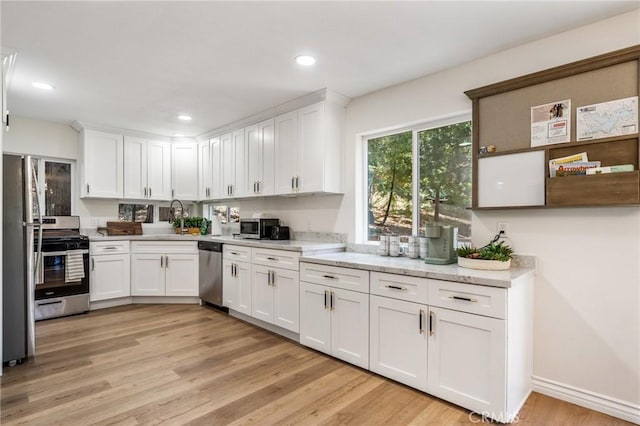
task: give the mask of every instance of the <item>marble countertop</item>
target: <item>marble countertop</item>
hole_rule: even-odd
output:
[[[293,240],[256,240],[235,238],[231,236],[214,236],[208,235],[204,236],[169,234],[151,234],[147,235],[98,236],[89,236],[90,242],[103,241],[121,241],[125,240],[132,241],[210,241],[243,246],[265,248],[300,252],[304,254],[317,254],[344,251],[346,246],[344,243],[315,241]]]
[[[535,272],[534,267],[513,267],[509,270],[503,271],[490,271],[476,270],[460,267],[456,264],[444,265],[437,265],[425,264],[423,259],[411,259],[407,257],[393,257],[362,253],[349,252],[304,256],[300,258],[300,262],[306,262],[331,266],[345,267],[380,272],[391,273],[424,278],[428,278],[465,283],[482,285],[505,288],[511,287],[513,281]]]

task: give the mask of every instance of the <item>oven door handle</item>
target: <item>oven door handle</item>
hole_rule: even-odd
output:
[[[43,251],[42,253],[43,257],[60,256],[66,256],[68,252],[70,251],[79,252],[79,253],[84,255],[89,253],[89,250],[69,250],[69,251],[65,251],[47,252]]]

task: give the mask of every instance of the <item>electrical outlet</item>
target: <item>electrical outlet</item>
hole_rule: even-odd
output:
[[[505,222],[498,222],[497,227],[497,231],[498,233],[502,232],[502,234],[505,238],[507,236],[508,232],[507,233],[508,224]]]

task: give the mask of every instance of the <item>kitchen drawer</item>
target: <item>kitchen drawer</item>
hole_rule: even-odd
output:
[[[100,241],[98,242],[90,242],[90,255],[116,254],[128,254],[130,251],[130,241]]]
[[[251,262],[251,255],[252,251],[251,247],[223,244],[223,258],[226,260],[233,260],[247,262]]]
[[[349,268],[330,266],[300,262],[300,281],[323,285],[366,293],[369,293],[369,271]]]
[[[270,249],[256,248],[254,247],[252,251],[252,264],[270,267],[276,267],[286,269],[295,270],[299,270],[299,253],[291,251],[276,250]]]
[[[173,253],[178,254],[198,254],[197,241],[133,241],[131,244],[131,253],[154,254],[158,253],[161,254]]]
[[[370,285],[370,292],[377,295],[423,304],[428,304],[428,290],[430,281],[435,281],[425,278],[420,278],[394,274],[375,272],[371,272]]]
[[[503,319],[506,319],[506,289],[501,288],[468,284],[436,280],[430,280],[429,287],[429,305],[465,312]]]

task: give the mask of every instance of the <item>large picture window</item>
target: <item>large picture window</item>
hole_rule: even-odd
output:
[[[471,234],[470,212],[468,208],[471,204],[471,121],[465,121],[431,128],[426,126],[366,140],[367,178],[367,240],[376,242],[381,234],[410,235],[424,235],[425,225],[436,223],[457,226],[460,240],[470,240]]]

